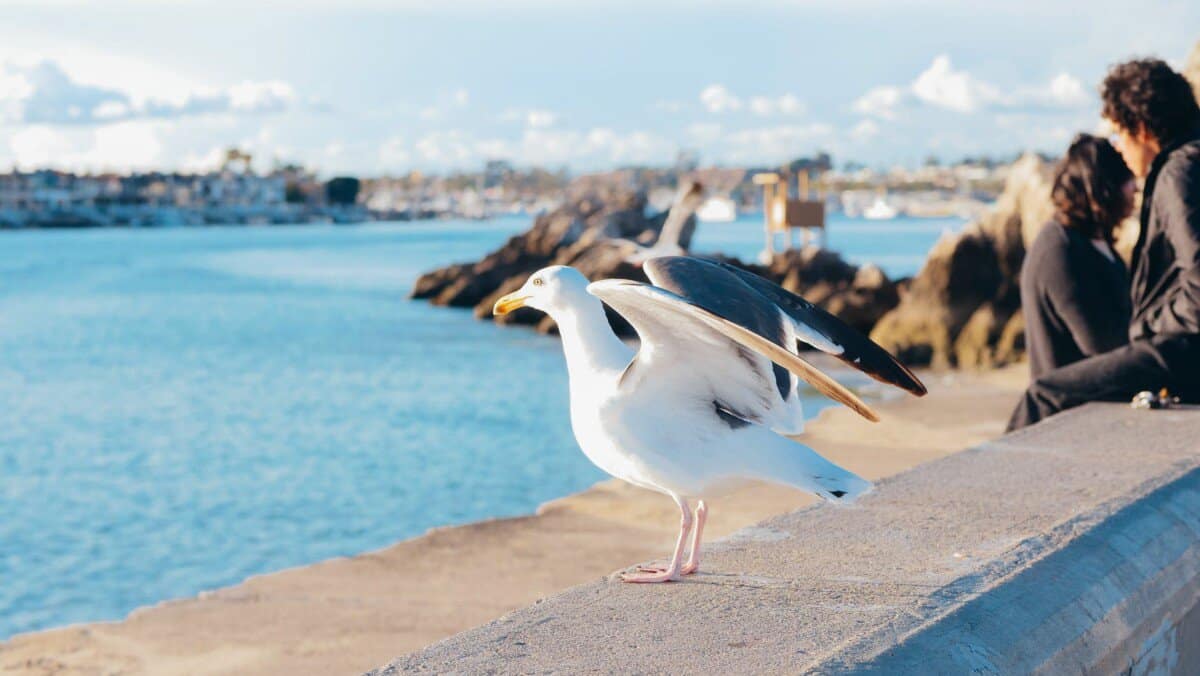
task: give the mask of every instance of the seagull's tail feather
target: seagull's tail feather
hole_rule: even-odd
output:
[[[873,489],[872,483],[826,459],[807,446],[786,438],[772,434],[763,458],[766,462],[761,478],[793,486],[817,495],[826,501],[838,504],[848,504]]]
[[[870,492],[874,486],[870,482],[850,472],[839,467],[833,466],[839,471],[839,475],[831,476],[822,475],[813,477],[814,481],[822,488],[815,492],[826,501],[838,504],[849,504],[855,501],[860,496]]]

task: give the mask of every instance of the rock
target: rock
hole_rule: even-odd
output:
[[[1200,40],[1193,47],[1188,56],[1183,71],[1183,73],[1191,83],[1196,94],[1197,99],[1200,99]]]
[[[422,275],[415,284],[411,297],[431,300],[434,304],[473,308],[477,318],[489,318],[496,299],[519,288],[532,272],[551,264],[574,266],[590,279],[617,278],[648,281],[640,265],[629,261],[660,238],[670,236],[672,247],[688,248],[694,229],[695,190],[686,187],[680,191],[674,209],[682,205],[687,218],[681,226],[678,213],[672,222],[667,212],[645,217],[645,196],[618,187],[586,181],[568,191],[570,197],[562,207],[537,218],[528,232],[515,236],[476,263],[455,264]],[[813,246],[780,254],[768,268],[717,255],[709,256],[763,276],[809,299],[865,333],[883,316],[901,301],[897,286],[876,266],[854,266],[832,251]],[[522,309],[494,319],[499,323],[534,325],[541,332],[555,331],[553,321],[538,311]],[[618,333],[631,334],[631,328],[614,312],[609,319]]]
[[[899,304],[899,293],[897,288],[878,267],[870,264],[859,267],[849,263],[834,251],[813,246],[792,250],[777,255],[771,265],[765,268],[735,263],[775,282],[787,290],[802,296],[864,333],[869,332],[882,315]]]
[[[451,265],[422,275],[415,284],[410,296],[411,298],[424,300],[433,298],[456,280],[468,273],[473,264],[463,264]]]
[[[576,244],[584,245],[609,238],[639,236],[662,226],[662,218],[644,217],[645,197],[639,193],[627,191],[603,198],[591,192],[577,197],[558,209],[537,217],[529,230],[511,238],[502,246],[476,263],[455,264],[422,275],[415,283],[411,298],[431,299],[434,304],[461,307],[473,307],[496,295],[496,291],[515,276],[529,273],[551,264],[560,253]]]
[[[1014,315],[1019,314],[1019,274],[1027,243],[1031,242],[1041,227],[1051,219],[1052,207],[1049,197],[1051,168],[1034,155],[1026,155],[1013,164],[1003,192],[990,211],[959,233],[945,236],[935,244],[919,274],[912,280],[896,308],[882,317],[871,332],[871,338],[907,363],[942,368],[957,366],[997,366],[1020,357],[1022,345],[1009,327]]]

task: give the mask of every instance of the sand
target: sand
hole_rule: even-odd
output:
[[[607,480],[584,492],[547,503],[534,515],[438,529],[379,551],[250,578],[239,585],[137,610],[124,621],[81,625],[23,635],[0,645],[0,674],[358,674],[406,653],[564,589],[670,552],[679,515],[669,498]],[[877,405],[883,421],[874,426],[841,407],[822,412],[801,439],[848,468],[872,479],[888,476],[999,435],[1026,379],[1024,367],[982,373],[922,374],[931,392],[925,399],[897,398]],[[797,491],[764,484],[713,501],[705,540],[717,538],[762,519],[806,505],[813,498]]]

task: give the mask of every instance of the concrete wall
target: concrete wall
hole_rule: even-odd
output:
[[[609,578],[576,588],[400,659],[375,673],[437,672],[762,673],[1075,673],[1200,674],[1200,410],[1136,411],[1120,405],[1089,405],[1007,437],[928,464],[888,480],[853,507],[819,506],[774,518],[715,544],[700,574],[680,583],[652,586],[626,585]]]

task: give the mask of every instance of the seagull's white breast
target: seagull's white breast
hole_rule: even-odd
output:
[[[623,420],[628,413],[628,397],[618,395],[617,379],[602,376],[607,374],[594,374],[583,382],[578,382],[572,377],[570,397],[570,417],[573,431],[580,448],[593,464],[612,476],[643,487],[661,490],[647,475],[646,469],[625,437]]]

